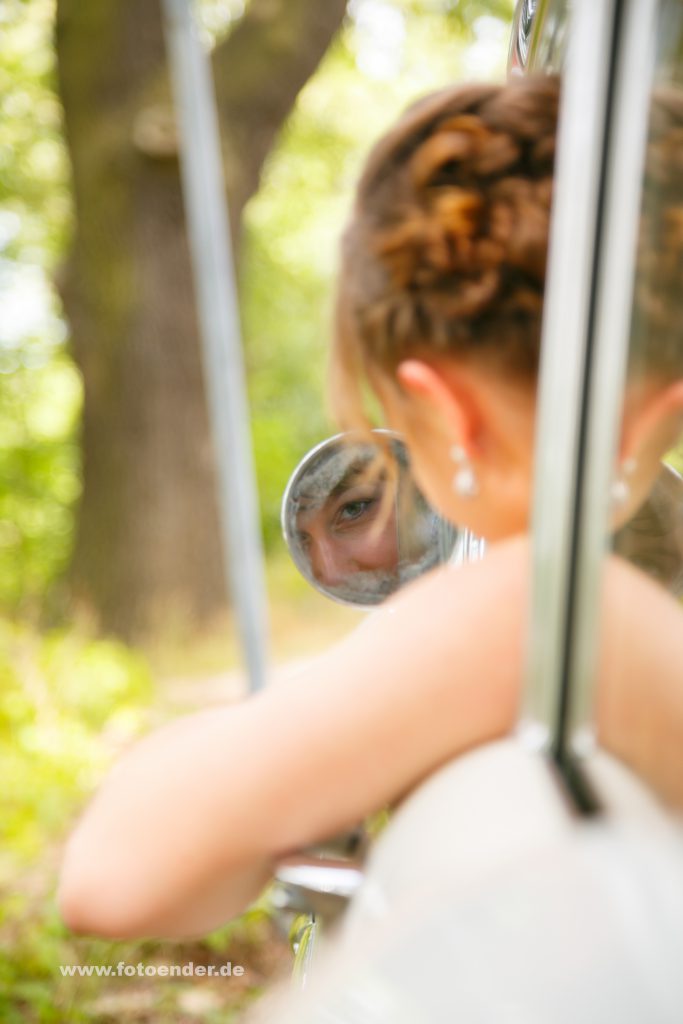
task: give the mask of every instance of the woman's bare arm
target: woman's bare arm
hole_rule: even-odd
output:
[[[61,887],[61,907],[67,921],[74,929],[119,937],[158,934],[180,936],[204,932],[239,913],[269,879],[276,857],[352,825],[369,812],[401,796],[442,763],[466,749],[506,733],[516,723],[523,667],[527,609],[528,544],[520,539],[494,547],[482,563],[456,570],[446,568],[412,585],[335,648],[313,662],[300,676],[236,707],[207,711],[180,721],[149,737],[121,761],[87,812],[67,848]],[[605,580],[605,614],[596,714],[600,741],[678,808],[683,807],[683,612],[662,589],[616,558],[609,560]]]
[[[315,661],[297,678],[234,707],[203,712],[173,724],[144,740],[117,766],[82,819],[67,848],[60,891],[62,914],[73,929],[116,937],[162,934],[174,937],[208,931],[241,911],[266,883],[277,856],[354,824],[369,812],[401,796],[435,768],[459,752],[507,732],[517,718],[526,612],[527,544],[520,540],[497,546],[482,564],[457,570],[447,568],[417,582],[362,624],[349,638]]]

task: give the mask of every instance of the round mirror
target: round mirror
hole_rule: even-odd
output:
[[[387,437],[397,465],[397,483],[389,510],[385,511],[384,495],[389,484],[385,475],[368,472],[377,454],[377,446],[365,441],[354,441],[352,435],[341,434],[324,441],[309,452],[296,468],[287,486],[282,502],[282,524],[284,536],[295,564],[307,580],[325,595],[345,604],[366,607],[378,604],[404,584],[450,558],[456,539],[456,531],[429,506],[412,478],[407,450],[400,438],[388,431],[374,431]]]

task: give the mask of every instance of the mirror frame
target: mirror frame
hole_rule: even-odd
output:
[[[290,476],[281,500],[280,519],[282,535],[290,555],[296,567],[306,581],[321,595],[340,604],[358,611],[366,612],[380,607],[383,601],[365,604],[342,597],[327,589],[312,576],[309,566],[299,556],[298,546],[287,521],[287,510],[293,490],[313,461],[323,452],[329,448],[345,443],[345,439],[353,436],[353,431],[340,432],[318,443],[304,455],[295,467]],[[380,435],[392,441],[398,441],[405,447],[405,442],[401,435],[395,431],[385,428],[374,428],[371,435]],[[372,444],[363,435],[358,434],[358,443]]]

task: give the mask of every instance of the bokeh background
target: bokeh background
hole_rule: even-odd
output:
[[[54,889],[61,843],[82,803],[118,752],[140,733],[186,709],[241,697],[244,688],[219,550],[213,456],[200,370],[200,356],[179,177],[178,148],[157,0],[4,0],[0,6],[0,1020],[4,1023],[232,1021],[277,973],[288,970],[289,952],[264,899],[239,920],[197,944],[97,942],[70,936],[55,913]],[[305,657],[351,627],[357,616],[316,596],[292,569],[278,533],[279,503],[289,473],[307,449],[332,432],[324,399],[331,296],[339,235],[362,158],[372,140],[417,95],[457,80],[503,75],[513,2],[489,0],[199,0],[195,9],[213,62],[235,249],[268,574],[272,649],[275,662]],[[230,959],[248,966],[241,980],[62,978],[59,964],[223,962]]]

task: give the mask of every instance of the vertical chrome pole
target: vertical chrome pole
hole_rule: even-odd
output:
[[[544,312],[535,451],[533,529],[533,587],[530,648],[527,682],[527,710],[533,721],[544,726],[546,745],[554,748],[558,735],[558,709],[563,702],[566,656],[566,631],[572,575],[576,493],[597,232],[607,115],[616,0],[576,0],[571,10],[566,68],[563,76],[555,176],[556,199],[553,210]]]
[[[181,172],[192,259],[193,274],[200,321],[205,382],[216,457],[220,519],[227,578],[230,582],[252,691],[265,683],[267,652],[266,588],[257,491],[251,443],[244,362],[220,146],[219,128],[209,60],[199,39],[189,0],[163,0],[165,36],[181,139]]]
[[[593,689],[601,624],[600,605],[601,583],[610,528],[610,487],[617,459],[619,428],[623,409],[637,259],[641,200],[651,96],[655,72],[659,0],[623,0],[621,42],[615,71],[616,83],[607,152],[605,199],[599,256],[596,267],[597,296],[594,311],[592,359],[588,369],[591,381],[587,410],[582,502],[577,512],[576,595],[570,642],[572,649],[572,699],[568,717],[570,740],[591,720]]]

